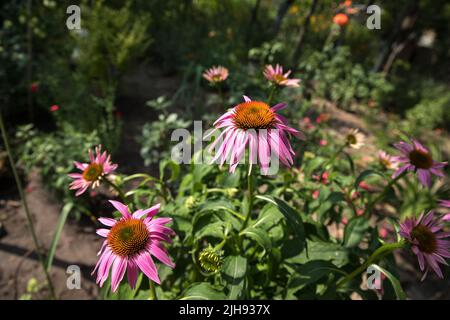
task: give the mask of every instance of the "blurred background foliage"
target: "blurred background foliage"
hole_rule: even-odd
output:
[[[123,118],[131,108],[150,100],[149,110],[153,115],[134,137],[140,146],[145,165],[155,164],[166,156],[164,140],[171,128],[188,126],[191,119],[213,119],[215,114],[237,102],[243,92],[258,99],[267,96],[261,70],[266,63],[279,63],[293,70],[303,83],[299,90],[282,92],[280,97],[292,105],[289,111],[294,118],[319,112],[313,102],[317,100],[332,101],[338,108],[360,115],[371,122],[382,111],[388,115],[386,127],[401,135],[418,135],[436,129],[448,130],[450,126],[450,58],[450,2],[443,0],[353,1],[352,6],[356,11],[349,14],[339,0],[191,0],[81,1],[77,3],[81,8],[81,30],[68,30],[65,25],[68,16],[66,9],[73,1],[26,0],[22,1],[2,1],[0,8],[0,103],[9,127],[17,132],[17,145],[27,132],[27,143],[16,149],[23,162],[55,161],[64,168],[76,154],[84,154],[87,142],[100,142],[111,152],[118,152],[122,141]],[[180,81],[162,111],[150,103],[160,95],[124,98],[123,81],[138,68],[149,65],[156,66],[163,77],[176,76]],[[231,72],[221,98],[213,94],[201,77],[203,70],[213,65],[225,65]],[[369,30],[366,26],[366,6],[378,4],[382,9],[381,30]],[[348,25],[340,27],[333,23],[333,16],[346,11],[350,19]],[[393,140],[383,131],[376,136],[381,147]],[[44,171],[54,182],[59,174],[57,167]],[[159,79],[150,77],[148,86],[158,86]],[[47,150],[34,147],[45,141]],[[17,127],[25,124],[33,124],[26,130]],[[61,146],[67,145],[70,152],[61,152]],[[57,112],[49,111],[54,104],[59,107]]]

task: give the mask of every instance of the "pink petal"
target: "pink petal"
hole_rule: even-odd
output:
[[[156,242],[151,242],[149,246],[149,250],[153,256],[154,256],[160,261],[173,269],[176,265],[172,262],[164,248],[158,243]]]
[[[160,284],[160,282],[157,271],[156,267],[149,253],[145,252],[141,254],[136,258],[136,262],[138,266],[146,276],[156,283]]]
[[[113,264],[111,274],[112,272],[111,281],[111,287],[112,293],[116,291],[124,275],[127,268],[127,258],[119,257],[117,257],[114,262]]]
[[[130,286],[133,290],[135,288],[138,276],[138,269],[139,271],[137,264],[132,259],[128,261],[128,266],[127,273],[128,281],[130,285]]]
[[[148,209],[142,210],[137,210],[137,211],[133,213],[132,217],[136,219],[139,219],[144,216],[147,215],[147,217],[152,217],[157,214],[159,210],[161,205],[159,204],[157,204]]]
[[[116,224],[117,222],[117,220],[111,218],[107,218],[101,217],[103,218],[99,218],[98,221],[104,225],[112,227],[110,226],[112,226]]]
[[[122,214],[124,218],[130,218],[132,217],[129,211],[127,206],[124,204],[120,202],[113,200],[109,200],[110,203]]]

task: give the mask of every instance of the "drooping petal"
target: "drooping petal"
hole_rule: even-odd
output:
[[[121,257],[117,257],[114,262],[112,267],[111,276],[111,288],[112,292],[115,292],[123,278],[124,275],[127,268],[127,258]]]
[[[152,258],[148,252],[144,252],[136,257],[136,262],[140,270],[149,278],[153,281],[159,284],[160,284],[160,279],[159,279],[157,270]]]

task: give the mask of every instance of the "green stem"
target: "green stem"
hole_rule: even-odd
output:
[[[105,182],[114,189],[118,192],[121,199],[125,204],[126,202],[126,197],[123,191],[114,183],[105,177],[103,179],[104,183]]]
[[[243,223],[240,231],[244,230],[246,227],[250,219],[253,204],[254,196],[254,183],[253,174],[251,170],[250,171],[247,178],[248,188],[248,206],[245,215],[245,219]]]
[[[153,281],[149,279],[150,289],[150,293],[149,300],[158,300],[156,292],[155,286]]]
[[[373,209],[376,203],[377,203],[383,199],[390,188],[398,182],[401,178],[405,176],[407,172],[405,170],[404,172],[395,178],[390,181],[383,190],[374,200],[370,202],[366,210],[366,215],[369,215]]]
[[[344,149],[346,146],[347,145],[342,145],[333,155],[328,161],[327,160],[323,166],[324,170],[323,168],[322,174],[326,171],[326,167],[331,164],[333,164],[336,159],[339,155]]]
[[[271,88],[268,99],[268,105],[271,106],[276,93],[277,87],[277,86],[273,84],[272,83]]]
[[[6,151],[8,155],[11,167],[19,193],[26,216],[32,238],[39,261],[42,267],[47,281],[51,296],[54,299],[56,299],[54,288],[51,278],[46,267],[44,256],[42,255],[39,242],[37,236],[31,214],[26,199],[20,179],[15,166],[10,147],[3,120],[3,116],[0,111],[0,128],[2,135]]]
[[[226,109],[226,105],[224,92],[223,91],[222,84],[219,83],[217,86],[218,87],[218,91],[220,98],[223,110],[224,109]]]
[[[403,241],[395,243],[388,243],[384,244],[376,250],[363,264],[348,275],[340,280],[337,284],[337,288],[342,287],[346,283],[350,281],[355,277],[366,270],[369,266],[393,251],[404,247],[406,243]]]

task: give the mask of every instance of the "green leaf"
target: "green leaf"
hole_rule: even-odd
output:
[[[183,296],[180,300],[225,300],[226,298],[225,294],[221,291],[220,291],[215,288],[209,283],[204,282],[202,283],[195,283],[187,289]]]
[[[168,166],[170,168],[171,172],[171,176],[169,180],[169,182],[171,182],[175,181],[178,177],[180,172],[180,165],[171,160],[165,160],[161,162],[159,167],[160,173],[160,180],[163,181],[164,181],[165,170]]]
[[[404,291],[401,286],[400,282],[395,276],[385,269],[375,264],[370,265],[375,269],[382,273],[388,278],[394,289],[396,296],[398,300],[406,300],[407,297]]]
[[[343,243],[345,247],[350,248],[358,246],[363,238],[365,233],[369,227],[369,221],[366,217],[360,216],[359,217],[355,217],[351,219],[345,227]]]
[[[286,262],[290,263],[303,264],[313,260],[325,260],[331,262],[338,267],[342,267],[348,263],[349,259],[348,254],[348,250],[344,247],[338,244],[319,241],[310,241],[308,240],[307,244],[309,249],[308,256],[306,256],[306,252],[303,252],[297,256],[286,259]]]
[[[272,244],[271,240],[266,231],[265,231],[261,229],[249,227],[249,228],[244,229],[240,234],[248,237],[254,240],[263,248],[265,252],[270,252],[272,248]]]
[[[68,216],[70,212],[73,208],[74,206],[74,202],[70,202],[65,204],[62,210],[60,215],[56,226],[54,235],[49,249],[48,256],[46,262],[46,268],[49,272],[50,271],[53,261],[57,245],[59,241],[61,234],[63,228],[66,222]]]
[[[256,197],[262,200],[266,201],[275,205],[287,221],[288,226],[294,233],[299,242],[299,246],[302,248],[306,245],[306,241],[303,222],[301,217],[299,213],[295,209],[291,207],[284,201],[280,199],[266,196],[262,196],[258,195]]]
[[[383,177],[383,174],[379,172],[372,170],[366,170],[362,172],[357,178],[354,185],[354,188],[357,189],[359,188],[359,184],[363,181],[368,177],[373,175],[377,175]]]
[[[293,294],[308,285],[318,282],[322,278],[329,275],[331,273],[335,273],[346,274],[329,261],[315,260],[302,265],[295,268],[295,272],[289,280],[288,285],[288,295],[287,299],[291,299],[294,298]]]
[[[196,232],[194,236],[198,240],[204,237],[208,236],[221,239],[225,238],[225,232],[226,228],[231,229],[231,224],[224,223],[223,221],[218,221],[204,226]]]
[[[241,297],[245,284],[245,277],[247,270],[247,259],[243,257],[239,256],[228,256],[224,261],[221,271],[223,280],[227,283],[227,286],[229,290],[228,295],[228,299],[237,299]]]

